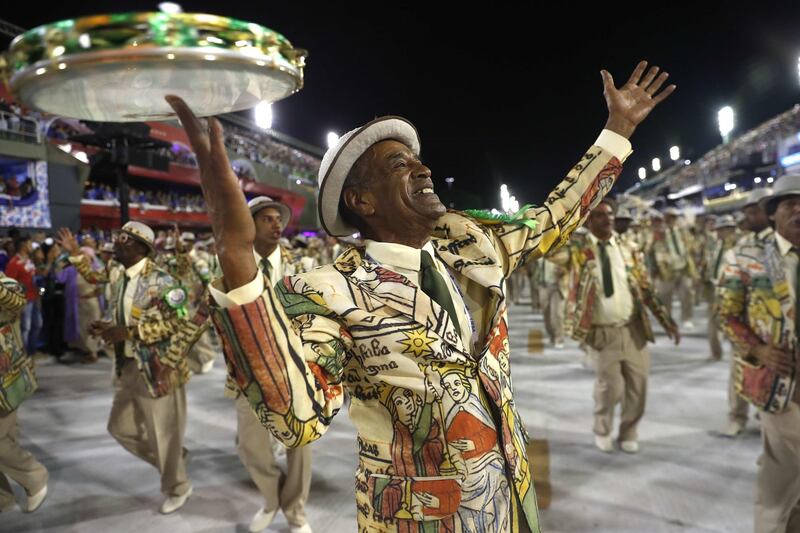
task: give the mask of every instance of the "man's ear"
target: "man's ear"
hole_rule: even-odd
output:
[[[346,206],[353,213],[362,218],[368,217],[374,214],[376,210],[375,207],[374,196],[369,190],[356,187],[349,187],[343,191],[342,195]]]

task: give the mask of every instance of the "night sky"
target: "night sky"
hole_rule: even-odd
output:
[[[678,90],[649,117],[632,138],[635,154],[628,160],[621,179],[623,188],[635,183],[638,166],[648,166],[653,156],[667,160],[670,145],[680,145],[683,157],[697,158],[720,142],[715,113],[725,104],[736,109],[736,132],[743,132],[800,101],[798,58],[800,54],[800,2],[733,3],[673,2],[665,9],[610,2],[605,9],[586,9],[575,2],[547,3],[549,12],[555,3],[565,6],[547,15],[532,2],[515,9],[496,2],[468,10],[463,2],[446,11],[432,3],[398,4],[293,3],[180,1],[185,12],[204,12],[225,15],[263,24],[285,35],[294,46],[309,50],[305,89],[274,107],[274,128],[321,147],[330,129],[340,134],[382,114],[407,116],[422,133],[422,158],[432,170],[439,190],[447,189],[443,178],[453,175],[456,188],[473,193],[482,205],[457,207],[499,207],[498,185],[506,182],[521,202],[539,203],[602,130],[607,115],[599,70],[606,67],[620,87],[640,59],[648,59],[668,71]],[[82,15],[143,9],[142,2],[104,2],[80,1],[45,9],[40,1],[6,8],[0,17],[25,28]]]

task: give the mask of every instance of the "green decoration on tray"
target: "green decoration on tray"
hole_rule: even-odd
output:
[[[531,229],[535,229],[538,221],[524,217],[525,212],[535,206],[532,204],[526,204],[518,211],[512,215],[506,214],[495,214],[489,211],[481,209],[469,209],[462,211],[466,214],[486,224],[523,224]]]

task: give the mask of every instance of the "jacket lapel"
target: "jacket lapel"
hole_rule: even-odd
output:
[[[455,329],[455,324],[447,312],[414,284],[404,276],[382,266],[367,256],[359,253],[353,249],[357,256],[343,254],[337,262],[337,268],[344,273],[359,293],[354,295],[357,299],[357,304],[367,310],[372,311],[382,306],[387,306],[410,318],[463,353],[469,353]],[[341,266],[346,267],[343,272]]]
[[[791,290],[783,266],[783,259],[778,248],[776,240],[772,238],[765,243],[765,262],[764,266],[771,281],[774,293],[780,304],[783,317],[794,317],[795,310],[792,301]],[[794,339],[794,324],[793,320],[783,320],[782,329],[782,340],[787,343]]]
[[[482,353],[490,341],[494,330],[505,310],[504,275],[503,268],[497,258],[497,253],[490,237],[476,225],[467,224],[463,217],[452,217],[444,216],[434,232],[432,243],[437,256],[458,275],[456,280],[461,276],[490,291],[484,306],[487,311],[486,315],[491,317],[487,325],[481,348],[478,352]],[[475,324],[476,330],[481,331],[482,324]],[[465,287],[458,287],[463,291]]]

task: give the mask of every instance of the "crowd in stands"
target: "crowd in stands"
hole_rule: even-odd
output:
[[[206,212],[206,204],[201,194],[184,193],[162,190],[143,190],[129,187],[129,203],[141,206],[153,206],[164,207],[173,212]],[[83,197],[88,200],[119,202],[119,193],[116,188],[106,184],[87,182]]]

